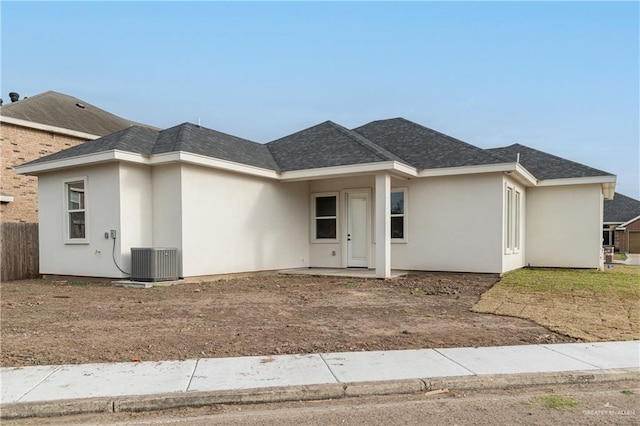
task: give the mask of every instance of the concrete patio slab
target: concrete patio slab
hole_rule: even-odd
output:
[[[154,394],[159,393],[184,392],[187,388],[196,364],[196,359],[185,361],[175,361],[103,364],[63,365],[44,380],[34,389],[21,398],[19,402],[34,401],[43,401],[98,397]]]
[[[337,379],[341,382],[354,382],[396,380],[416,378],[422,378],[473,375],[473,373],[431,349],[424,349],[420,350],[384,351],[337,353],[322,354],[323,358]]]
[[[640,341],[621,341],[619,342],[604,342],[577,344],[555,344],[541,345],[549,349],[603,369],[620,368],[629,368],[640,367]]]
[[[358,268],[354,269],[344,268],[300,268],[298,269],[290,269],[277,271],[281,274],[292,275],[328,276],[337,277],[362,278],[376,278],[376,273],[375,269],[362,269]],[[408,275],[408,271],[392,270],[390,278],[396,278],[402,276]]]
[[[524,345],[522,346],[504,346],[492,347],[435,349],[436,351],[478,375],[489,374],[510,374],[588,370],[597,369],[596,366],[578,360],[538,345]]]
[[[309,355],[294,355],[266,356],[231,358],[205,359],[199,360],[193,377],[187,391],[207,391],[285,386],[337,383],[335,379],[320,356],[316,354]]]
[[[0,368],[0,384],[1,390],[0,403],[10,403],[19,401],[23,396],[33,389],[61,366],[35,366],[32,367]]]

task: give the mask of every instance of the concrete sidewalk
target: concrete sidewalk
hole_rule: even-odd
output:
[[[438,387],[492,387],[548,383],[587,382],[597,380],[640,379],[640,341],[614,342],[409,350],[203,359],[176,361],[116,363],[0,368],[2,418],[69,414],[88,412],[138,411],[219,403],[252,402],[337,398],[353,395],[420,392]]]

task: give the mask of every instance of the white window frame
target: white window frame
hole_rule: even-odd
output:
[[[80,176],[82,177],[67,178],[63,179],[62,183],[63,185],[63,220],[64,244],[89,244],[89,212],[88,183],[87,176]],[[69,184],[75,182],[79,182],[83,182],[84,188],[84,209],[73,210],[69,208]],[[84,212],[84,218],[85,234],[84,238],[70,238],[70,223],[69,219],[70,213],[81,211]]]
[[[396,243],[400,244],[409,242],[408,241],[408,187],[395,187],[390,189],[390,199],[392,193],[403,192],[403,206],[404,214],[392,214],[389,211],[390,217],[403,217],[403,238],[394,238],[390,236],[391,243]],[[391,231],[391,224],[390,226],[390,233]]]
[[[514,236],[514,240],[513,247],[514,253],[519,253],[521,246],[521,231],[520,233],[521,225],[521,192],[515,189],[514,208],[514,231],[513,229]]]
[[[339,243],[340,239],[340,220],[339,216],[340,208],[340,199],[339,192],[327,192],[323,193],[313,193],[311,199],[311,243]],[[318,219],[336,219],[336,239],[324,238],[317,238],[316,234],[317,230],[316,221]],[[336,216],[316,216],[316,199],[324,197],[335,197],[336,203]]]
[[[504,230],[505,254],[515,254],[520,252],[521,246],[522,199],[521,192],[517,190],[515,186],[505,184],[505,199],[504,222]]]
[[[513,198],[514,188],[510,186],[505,185],[505,249],[505,253],[509,254],[513,253]]]

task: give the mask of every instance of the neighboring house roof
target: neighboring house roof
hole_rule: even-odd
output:
[[[506,147],[487,149],[491,153],[502,158],[505,161],[512,162],[516,161],[519,153],[519,162],[539,180],[570,178],[604,176],[611,176],[611,174],[594,168],[559,157],[519,144],[514,144]]]
[[[384,120],[374,121],[353,130],[368,139],[402,158],[411,165],[419,169],[426,169],[503,163],[505,161],[487,151],[403,118],[396,118]]]
[[[615,192],[613,200],[606,200],[604,203],[604,217],[603,221],[606,223],[624,223],[640,215],[640,201]]]
[[[141,124],[119,117],[72,96],[67,95],[53,91],[47,91],[0,107],[0,115],[13,118],[57,127],[81,132],[98,136],[104,136],[132,126]]]
[[[485,150],[401,118],[387,120],[375,121],[363,126],[350,130],[330,121],[325,122],[263,145],[258,143],[188,123],[159,131],[136,126],[33,161],[22,166],[25,173],[55,169],[59,165],[53,164],[29,169],[31,165],[116,150],[146,155],[185,152],[211,159],[260,168],[271,172],[283,172],[309,170],[341,166],[374,165],[376,171],[388,167],[416,177],[420,169],[462,168],[468,166],[498,166],[486,170],[517,170],[523,167],[537,179],[579,178],[587,176],[600,178],[610,186],[608,194],[612,194],[616,176],[518,144],[507,147]],[[516,165],[516,156],[520,152],[520,165]]]
[[[330,121],[327,121],[317,125],[266,144],[274,159],[280,166],[281,171],[298,170],[386,161],[398,161],[406,163],[405,161],[356,133]]]

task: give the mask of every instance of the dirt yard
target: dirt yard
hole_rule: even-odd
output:
[[[174,286],[139,289],[115,287],[103,282],[30,280],[1,283],[1,365],[5,366],[145,360],[160,360],[276,354],[471,346],[512,345],[531,343],[572,342],[577,340],[551,331],[528,320],[471,312],[471,308],[498,280],[498,276],[448,273],[422,273],[387,281],[343,278],[271,275],[260,275],[223,281],[179,284]]]

